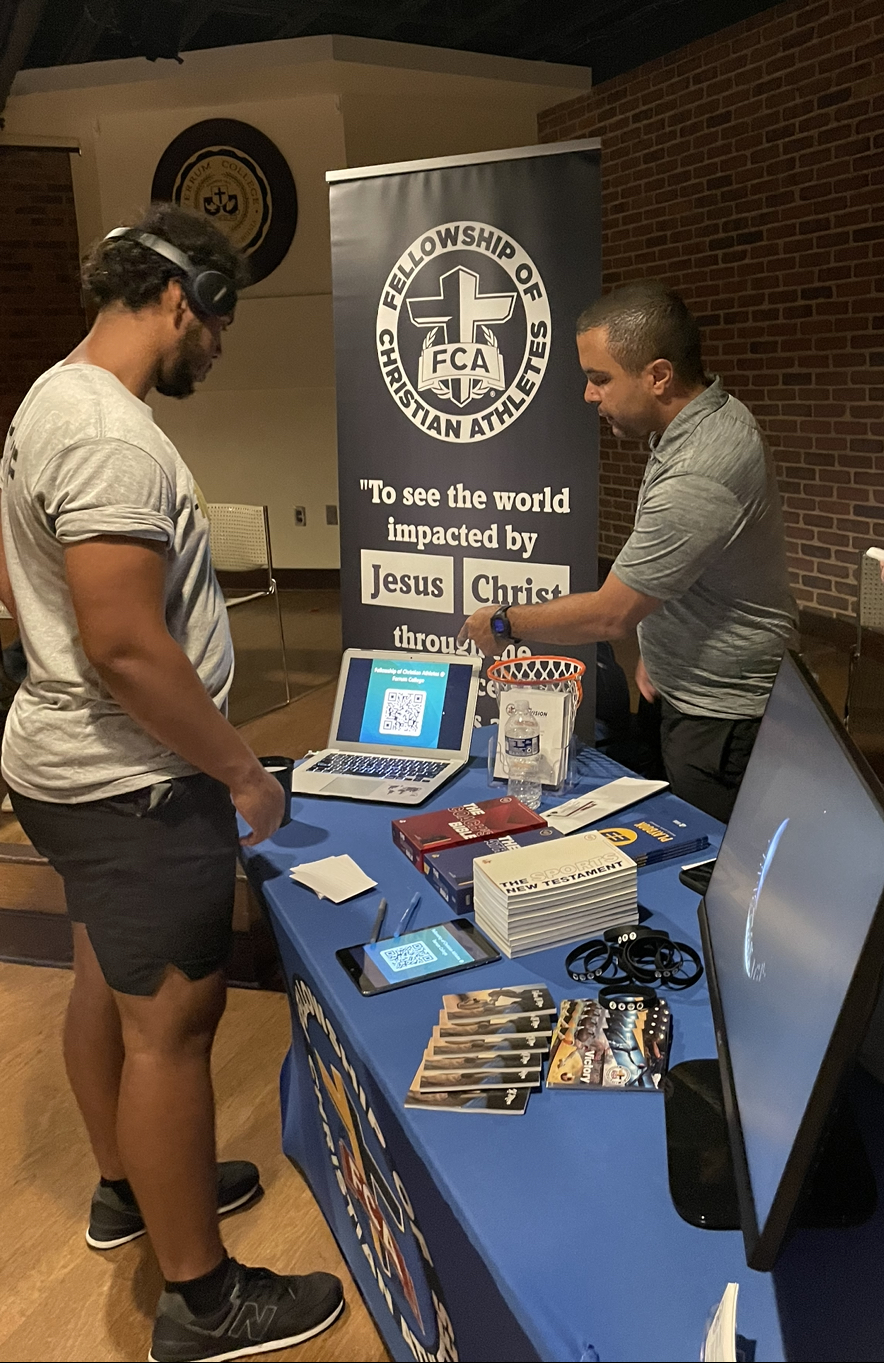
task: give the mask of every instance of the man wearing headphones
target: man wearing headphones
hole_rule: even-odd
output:
[[[276,831],[283,814],[283,793],[224,716],[234,663],[225,607],[210,561],[208,523],[192,476],[145,404],[151,389],[180,399],[191,394],[221,352],[221,338],[247,276],[242,258],[212,224],[168,204],[155,204],[135,227],[115,229],[84,260],[83,285],[100,310],[89,334],[70,356],[38,379],[15,415],[0,467],[3,552],[0,556],[0,597],[18,618],[29,670],[6,722],[2,768],[17,816],[30,839],[63,877],[74,939],[74,980],[63,1039],[68,1076],[85,1122],[101,1176],[93,1198],[87,1241],[107,1250],[148,1232],[165,1278],[149,1356],[157,1362],[227,1358],[296,1344],[330,1325],[344,1307],[340,1281],[322,1272],[296,1278],[245,1267],[227,1256],[219,1234],[218,1213],[244,1205],[260,1191],[258,1170],[246,1161],[216,1165],[210,1051],[225,1002],[224,964],[230,948],[238,810],[256,844]]]

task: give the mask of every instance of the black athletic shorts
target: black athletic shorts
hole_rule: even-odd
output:
[[[234,809],[226,786],[203,774],[163,782],[104,800],[65,804],[40,801],[10,791],[14,811],[31,842],[63,878],[70,919],[84,924],[108,985],[120,993],[149,996],[157,990],[170,963],[196,981],[224,966],[232,944],[232,920],[238,841]]]

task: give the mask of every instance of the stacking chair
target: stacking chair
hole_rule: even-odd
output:
[[[879,776],[884,774],[884,584],[881,579],[881,568],[884,550],[866,549],[858,558],[856,623],[857,633],[850,660],[845,717],[847,728]]]
[[[208,504],[212,560],[222,586],[230,575],[248,576],[245,595],[229,595],[230,581],[225,596],[227,610],[232,611],[254,602],[273,599],[279,636],[279,647],[284,680],[285,699],[247,717],[252,718],[288,704],[291,698],[281,607],[276,581],[273,576],[272,558],[267,505]]]

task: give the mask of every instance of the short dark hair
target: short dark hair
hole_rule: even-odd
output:
[[[629,373],[638,374],[655,359],[669,359],[677,377],[684,383],[704,382],[706,378],[702,364],[700,331],[695,319],[680,296],[673,290],[658,280],[641,280],[627,284],[608,293],[582,312],[577,323],[578,336],[591,329],[605,327],[607,334],[607,345],[612,356]]]
[[[171,280],[185,277],[181,268],[148,247],[130,238],[116,238],[109,241],[102,239],[93,244],[82,262],[81,279],[86,295],[101,309],[118,302],[134,312],[157,302]],[[224,233],[202,216],[189,212],[172,203],[154,202],[142,216],[126,225],[137,231],[153,234],[186,253],[196,266],[219,271],[233,280],[238,290],[249,285],[249,272],[246,260]]]

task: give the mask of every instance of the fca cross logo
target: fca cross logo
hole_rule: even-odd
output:
[[[420,363],[419,390],[430,389],[461,407],[488,391],[506,389],[503,360],[494,334],[486,324],[507,322],[513,314],[516,293],[479,293],[479,274],[462,267],[458,267],[441,276],[438,296],[409,299],[407,305],[412,324],[427,331]]]

